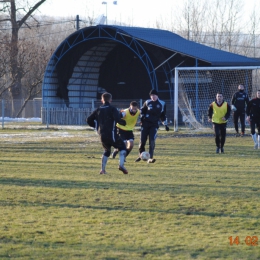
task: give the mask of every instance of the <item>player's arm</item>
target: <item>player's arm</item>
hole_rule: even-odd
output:
[[[237,109],[235,105],[236,101],[236,93],[235,93],[232,98],[231,103],[231,109],[232,111],[236,111]]]
[[[252,103],[252,101],[249,101],[248,106],[247,104],[246,111],[247,119],[249,122],[250,118],[250,114]]]
[[[126,125],[126,121],[123,119],[122,119],[120,114],[118,110],[114,107],[113,108],[113,117],[116,123],[117,123],[124,126]]]
[[[235,105],[236,98],[236,94],[237,93],[233,94],[231,101],[231,105]]]
[[[93,111],[90,115],[90,116],[87,117],[86,121],[89,126],[92,127],[96,128],[97,124],[96,121],[97,123],[96,116],[97,110]]]
[[[209,106],[208,111],[208,121],[211,122],[212,121],[213,109],[213,104],[212,102]]]
[[[230,105],[227,103],[227,112],[224,117],[225,117],[226,120],[230,117],[231,109]]]
[[[140,118],[141,122],[144,120],[148,109],[147,105],[147,101],[146,100],[143,104],[143,105],[140,110]]]
[[[166,104],[164,104],[163,109],[162,113],[161,111],[160,119],[162,123],[165,127],[165,130],[168,131],[169,131],[169,130],[166,114]]]
[[[246,105],[247,106],[248,106],[250,99],[249,101],[249,97],[247,93],[245,101]]]

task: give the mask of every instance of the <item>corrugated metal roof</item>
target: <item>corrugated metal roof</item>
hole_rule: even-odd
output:
[[[187,40],[176,34],[166,30],[157,29],[149,28],[131,27],[117,26],[110,26],[117,29],[122,33],[124,33],[141,41],[144,41],[157,46],[197,59],[202,60],[209,63],[213,66],[259,66],[260,62],[259,60],[236,54],[225,51],[220,50]]]

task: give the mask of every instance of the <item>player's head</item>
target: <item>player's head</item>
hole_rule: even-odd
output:
[[[156,101],[158,98],[158,92],[154,89],[152,89],[149,93],[150,97],[152,101]]]
[[[238,84],[238,90],[241,92],[245,91],[244,90],[244,86],[240,84],[239,86]]]
[[[112,100],[112,95],[110,93],[106,92],[101,95],[101,99],[102,103],[109,102],[109,104]]]
[[[216,94],[216,99],[218,103],[221,103],[223,100],[223,94],[219,92]]]
[[[260,99],[260,90],[257,90],[256,97]]]
[[[129,109],[131,114],[136,114],[136,113],[138,110],[138,103],[136,101],[132,101],[130,104],[130,105]]]

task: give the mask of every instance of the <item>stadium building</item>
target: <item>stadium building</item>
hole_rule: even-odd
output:
[[[253,84],[252,71],[260,64],[259,60],[219,50],[187,40],[169,31],[157,29],[133,27],[126,27],[111,25],[99,25],[80,29],[66,38],[58,47],[51,57],[45,72],[42,89],[42,116],[43,122],[47,121],[53,124],[86,124],[85,120],[86,114],[99,104],[101,94],[106,91],[113,95],[113,102],[120,107],[127,107],[132,100],[140,101],[147,100],[150,89],[156,89],[159,93],[159,97],[169,103],[168,118],[173,121],[175,96],[174,92],[176,83],[176,68],[215,68],[214,73],[210,70],[206,70],[202,73],[195,70],[184,73],[186,77],[178,80],[187,101],[186,109],[190,109],[198,121],[203,120],[200,110],[202,100],[206,103],[214,99],[216,86],[221,86],[221,90],[229,97],[235,91],[238,84],[244,84],[247,91],[251,92]],[[249,68],[236,70],[222,70],[221,67],[238,68]],[[81,116],[76,116],[78,110]],[[181,111],[183,115],[184,107]]]

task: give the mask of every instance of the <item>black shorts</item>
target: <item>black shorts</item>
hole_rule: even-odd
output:
[[[134,140],[134,136],[133,131],[125,131],[121,129],[117,129],[120,131],[118,131],[120,136],[124,141],[133,140]]]
[[[112,137],[101,136],[100,139],[101,137],[101,142],[103,147],[105,151],[107,151],[111,152],[111,148],[113,145],[113,147],[118,149],[119,151],[124,150],[126,150],[126,147],[124,142],[120,136],[115,137],[115,139],[110,138]]]

